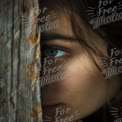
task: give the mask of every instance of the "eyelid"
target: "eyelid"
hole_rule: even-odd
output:
[[[62,46],[52,45],[44,45],[43,44],[42,49],[50,48],[57,49],[63,51],[65,51],[67,53],[71,53],[71,50],[66,48]]]

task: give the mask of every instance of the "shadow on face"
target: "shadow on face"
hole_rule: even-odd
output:
[[[78,118],[83,118],[93,113],[100,108],[109,100],[115,96],[119,88],[119,85],[116,78],[112,78],[114,79],[107,81],[98,69],[90,57],[89,54],[76,39],[71,26],[69,19],[66,15],[59,13],[57,18],[60,22],[57,28],[54,28],[48,31],[42,32],[42,69],[42,77],[48,77],[43,81],[47,83],[42,87],[42,98],[43,112],[43,116],[44,120],[49,119],[53,122],[61,120],[74,121],[80,119]],[[81,21],[82,30],[87,42],[90,44],[93,44],[106,55],[106,46],[103,40],[99,37],[93,32],[85,27]],[[94,55],[95,60],[99,66],[101,66],[100,62],[100,58]]]

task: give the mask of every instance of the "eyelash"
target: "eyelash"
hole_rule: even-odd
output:
[[[43,48],[42,48],[42,54],[47,57],[50,57],[50,58],[60,58],[63,57],[70,53],[70,51],[67,49],[63,47],[59,47],[59,46],[52,46],[52,45],[51,46],[48,46],[46,45],[46,46],[43,46]],[[56,51],[60,51],[60,53],[64,53],[64,54],[61,54],[61,56],[59,55],[59,56],[47,56],[47,54],[46,53],[48,53],[48,52],[45,52],[46,50],[48,51],[48,49],[56,50]],[[50,52],[51,50],[49,50]],[[43,53],[44,52],[44,53]],[[58,52],[57,53],[58,53]]]

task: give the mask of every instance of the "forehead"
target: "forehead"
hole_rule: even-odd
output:
[[[62,11],[63,12],[56,10],[47,8],[47,11],[45,7],[45,12],[41,14],[40,14],[38,19],[41,26],[44,30],[42,30],[42,32],[51,33],[55,33],[63,35],[74,36],[73,31],[72,33],[72,28],[71,24],[70,19],[67,14]]]

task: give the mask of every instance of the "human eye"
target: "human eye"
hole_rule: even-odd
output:
[[[44,57],[55,58],[59,58],[63,57],[69,53],[67,50],[60,47],[52,46],[44,46],[46,47],[42,48],[42,52]]]

